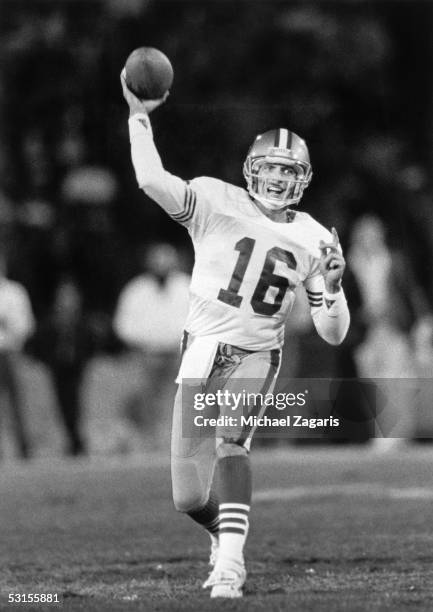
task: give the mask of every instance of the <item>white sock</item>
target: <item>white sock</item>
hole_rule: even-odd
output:
[[[220,522],[219,533],[219,549],[217,567],[223,567],[232,564],[243,564],[243,550],[246,540],[248,532],[248,518],[250,506],[246,504],[232,503],[225,503],[219,505],[219,518]]]

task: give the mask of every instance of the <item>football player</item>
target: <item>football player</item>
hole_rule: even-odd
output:
[[[123,93],[130,110],[129,127],[132,161],[139,187],[189,232],[194,245],[195,261],[191,285],[191,301],[182,344],[183,356],[177,381],[179,385],[174,408],[172,434],[172,478],[174,505],[207,530],[211,539],[211,563],[213,570],[203,586],[211,588],[211,597],[240,598],[246,575],[243,550],[248,531],[251,496],[251,474],[249,450],[254,427],[215,427],[214,436],[183,435],[192,416],[197,380],[206,393],[222,392],[241,393],[247,381],[249,393],[268,393],[272,391],[279,368],[285,321],[293,305],[296,287],[302,283],[306,289],[315,327],[322,338],[332,344],[341,344],[349,327],[349,312],[341,284],[345,263],[335,229],[331,233],[306,213],[293,210],[311,181],[312,171],[307,146],[300,137],[286,129],[276,129],[257,136],[247,155],[244,167],[247,190],[214,178],[202,177],[186,181],[165,171],[154,143],[149,114],[166,100],[141,101],[127,89],[123,71],[121,78]],[[249,414],[261,416],[265,407],[253,403],[243,408]],[[227,401],[217,407],[218,415],[230,415],[233,407]],[[217,494],[212,480],[217,461],[220,485]]]

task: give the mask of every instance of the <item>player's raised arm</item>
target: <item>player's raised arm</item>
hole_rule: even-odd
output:
[[[129,107],[129,131],[131,147],[131,157],[139,187],[171,215],[175,216],[184,216],[191,198],[190,191],[185,181],[178,177],[171,174],[164,169],[161,159],[154,143],[152,129],[149,117],[150,113],[166,101],[168,92],[158,100],[140,100],[127,87],[125,77],[125,71],[123,70],[120,78],[124,97]]]
[[[335,228],[332,228],[332,240],[328,242],[320,241],[319,248],[321,255],[318,263],[319,273],[304,282],[306,288],[314,324],[319,335],[327,342],[334,345],[341,344],[347,333],[350,323],[350,316],[345,296],[341,284],[345,266],[345,262]]]

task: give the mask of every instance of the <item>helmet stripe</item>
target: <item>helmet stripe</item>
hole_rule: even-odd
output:
[[[287,129],[283,128],[279,129],[279,137],[278,148],[289,148],[288,143],[288,137],[289,133]]]

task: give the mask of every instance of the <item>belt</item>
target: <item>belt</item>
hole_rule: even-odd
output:
[[[216,354],[221,356],[228,357],[235,355],[250,354],[257,351],[244,349],[233,345],[222,342],[221,341],[218,345]],[[189,344],[189,341],[194,338],[190,333],[184,330],[181,342],[181,352],[183,356],[183,354]]]
[[[236,355],[241,355],[250,354],[256,351],[246,349],[222,342],[220,342],[217,347],[216,356],[229,357]],[[193,336],[188,332],[184,330],[181,343],[181,356],[185,352],[190,340],[193,340]]]
[[[256,351],[244,349],[233,345],[220,342],[217,349],[217,356],[230,357],[234,355],[239,355],[250,354]]]

